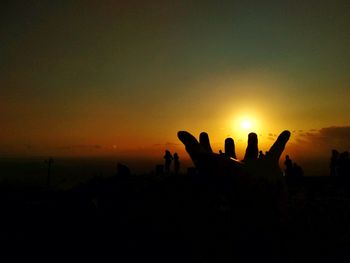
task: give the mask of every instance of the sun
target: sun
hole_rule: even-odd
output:
[[[231,128],[232,126],[233,132],[233,136],[240,137],[242,138],[240,139],[245,139],[248,133],[253,132],[257,133],[261,132],[260,118],[257,114],[249,113],[251,114],[245,113],[237,113],[236,115],[230,118]]]
[[[240,124],[240,125],[244,130],[248,130],[252,128],[252,121],[248,119],[243,119]]]

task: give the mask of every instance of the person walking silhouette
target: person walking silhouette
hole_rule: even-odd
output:
[[[165,173],[170,173],[170,169],[171,163],[173,159],[173,157],[169,150],[167,150],[166,149],[165,154],[163,158],[165,159]]]

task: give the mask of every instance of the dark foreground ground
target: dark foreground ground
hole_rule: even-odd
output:
[[[28,188],[24,189],[2,185],[0,193],[0,232],[1,248],[13,257],[35,257],[49,261],[55,258],[86,260],[97,257],[98,261],[131,262],[254,262],[350,262],[350,183],[342,178],[318,177],[305,177],[300,179],[287,181],[289,191],[288,206],[288,216],[282,223],[274,217],[253,197],[250,201],[238,200],[229,201],[209,193],[205,187],[195,179],[185,175],[157,177],[153,175],[105,178],[95,178],[68,191],[58,191]]]

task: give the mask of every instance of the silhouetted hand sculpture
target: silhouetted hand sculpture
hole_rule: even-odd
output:
[[[196,167],[201,172],[218,176],[247,176],[253,179],[261,178],[270,181],[278,180],[281,176],[281,171],[279,167],[279,159],[290,136],[290,131],[283,131],[267,153],[263,158],[258,158],[258,141],[256,133],[250,133],[248,136],[248,144],[244,159],[240,161],[234,158],[236,156],[235,152],[233,139],[229,138],[225,140],[225,154],[217,154],[212,151],[207,133],[201,132],[199,142],[198,142],[194,136],[185,131],[178,131],[178,137],[185,146],[187,151]]]
[[[290,136],[290,131],[283,131],[279,136],[268,152],[260,158],[258,158],[258,139],[255,133],[248,134],[248,143],[245,154],[244,159],[240,161],[234,158],[236,156],[233,139],[229,138],[225,140],[225,153],[221,154],[213,153],[207,133],[202,132],[198,141],[194,136],[185,131],[178,131],[178,137],[185,146],[186,150],[190,156],[201,176],[208,178],[210,182],[216,185],[220,193],[224,187],[227,194],[227,184],[232,184],[231,191],[239,191],[240,198],[248,198],[259,199],[263,203],[274,203],[283,215],[284,214],[286,195],[286,189],[283,176],[279,166],[279,160],[281,155]],[[223,178],[230,178],[228,180]]]

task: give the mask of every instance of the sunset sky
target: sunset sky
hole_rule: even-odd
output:
[[[251,131],[257,131],[262,150],[266,150],[280,132],[285,129],[293,130],[286,152],[301,160],[316,155],[329,156],[332,148],[350,150],[350,0],[228,1],[90,1],[1,1],[0,8],[0,156],[22,155],[91,156],[127,155],[132,156],[161,156],[165,148],[183,153],[183,148],[176,136],[177,130],[188,130],[197,136],[201,130],[209,133],[215,150],[222,149],[225,137],[229,135],[237,141],[238,155],[242,157],[247,135]]]

